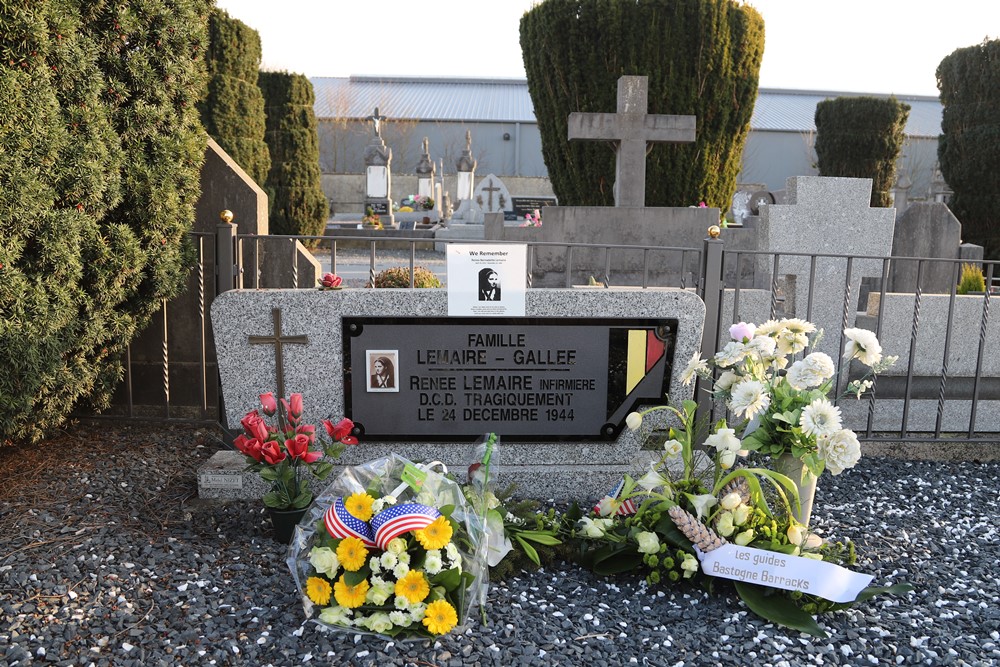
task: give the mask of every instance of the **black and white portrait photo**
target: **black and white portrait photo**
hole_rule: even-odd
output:
[[[366,351],[369,376],[368,392],[398,392],[397,372],[398,350],[369,350]]]

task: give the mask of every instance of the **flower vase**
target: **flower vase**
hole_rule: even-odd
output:
[[[294,530],[306,512],[308,508],[294,509],[278,509],[267,507],[267,511],[270,517],[274,529],[274,533],[273,537],[275,541],[284,544],[290,543]]]
[[[817,478],[804,464],[800,459],[794,457],[786,452],[774,460],[775,471],[786,476],[792,480],[798,491],[800,506],[799,511],[795,512],[793,503],[793,515],[799,523],[806,527],[809,526],[817,484]]]

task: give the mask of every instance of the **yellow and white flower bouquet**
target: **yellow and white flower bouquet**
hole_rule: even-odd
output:
[[[431,465],[418,465],[396,455],[345,469],[310,508],[310,520],[299,525],[289,550],[288,563],[301,595],[307,617],[331,629],[374,634],[395,639],[420,639],[443,635],[464,624],[471,608],[483,597],[486,580],[486,540],[481,510],[467,500],[461,486]]]

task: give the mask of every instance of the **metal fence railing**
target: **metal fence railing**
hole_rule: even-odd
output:
[[[829,333],[855,325],[875,331],[887,353],[901,356],[895,370],[878,378],[862,401],[840,401],[841,408],[862,440],[996,440],[1000,425],[1000,361],[988,353],[1000,342],[1000,324],[991,315],[991,289],[973,296],[956,293],[961,260],[784,253],[727,249],[721,239],[709,238],[701,248],[647,247],[549,242],[528,244],[528,287],[571,287],[587,276],[603,286],[662,287],[696,290],[706,304],[702,357],[716,353],[731,323],[794,316],[823,323]],[[211,421],[221,415],[215,351],[208,318],[212,301],[221,292],[242,287],[304,287],[296,259],[303,243],[324,245],[312,253],[335,273],[346,266],[345,247],[353,246],[352,264],[366,287],[371,285],[378,270],[389,264],[407,266],[412,280],[420,252],[445,256],[446,241],[417,238],[237,236],[235,224],[220,223],[217,234],[191,234],[198,255],[185,294],[164,306],[149,328],[128,349],[125,378],[106,416],[116,418]],[[285,252],[290,285],[265,285],[265,263]],[[979,262],[987,286],[1000,274],[993,262]],[[699,392],[700,411],[718,411],[707,392]],[[857,377],[858,369],[842,362],[839,347],[842,378]]]

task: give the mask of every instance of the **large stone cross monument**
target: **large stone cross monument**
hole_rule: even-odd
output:
[[[603,140],[614,142],[616,154],[616,174],[614,188],[615,205],[619,207],[628,206],[645,207],[646,157],[650,143],[682,143],[695,141],[696,117],[692,115],[674,115],[648,114],[648,76],[623,76],[618,79],[617,113],[594,113],[572,112],[568,120],[568,139]]]

